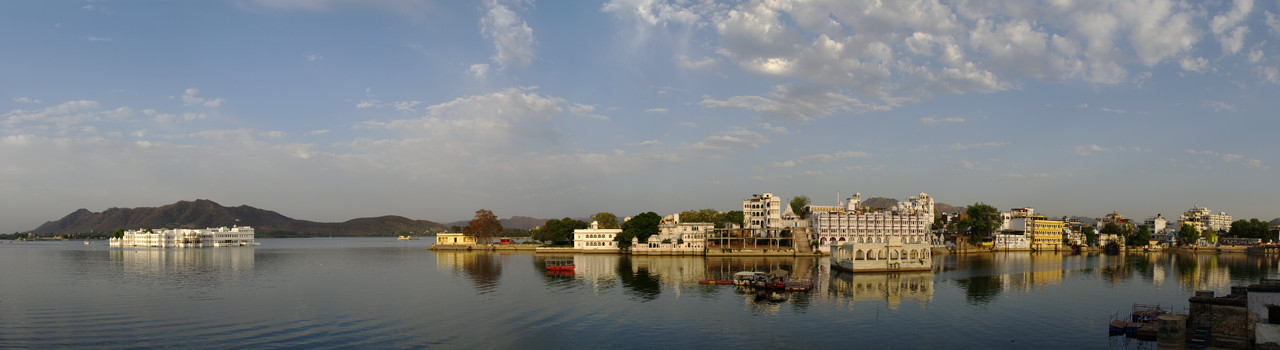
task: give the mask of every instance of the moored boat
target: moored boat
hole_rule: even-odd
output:
[[[554,260],[546,260],[546,271],[574,271],[575,267],[573,260],[567,259],[558,259]]]

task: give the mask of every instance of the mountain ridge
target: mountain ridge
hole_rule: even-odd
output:
[[[168,228],[199,228],[232,226],[236,225],[253,227],[259,236],[385,236],[401,234],[421,234],[444,231],[444,226],[428,220],[415,220],[393,215],[355,219],[334,223],[325,223],[293,219],[273,211],[245,205],[226,207],[207,199],[199,199],[192,201],[181,201],[158,207],[110,208],[98,213],[82,208],[71,213],[58,220],[49,221],[28,232],[39,235],[81,233],[103,233],[121,229]]]

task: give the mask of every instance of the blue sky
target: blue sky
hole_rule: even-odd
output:
[[[1278,218],[1276,109],[1280,74],[1280,1],[921,1],[612,1],[608,2],[247,0],[190,2],[132,1],[0,2],[0,232],[25,231],[81,208],[156,206],[199,198],[271,209],[293,218],[327,221],[388,214],[438,221],[466,220],[480,207],[502,216],[581,217],[604,210],[626,217],[646,210],[666,214],[697,208],[740,209],[740,199],[760,192],[808,196],[825,205],[854,192],[900,199],[923,191],[953,206],[983,201],[1002,209],[1030,206],[1048,215],[1101,216],[1114,210],[1135,218],[1176,215],[1196,204],[1244,218]]]

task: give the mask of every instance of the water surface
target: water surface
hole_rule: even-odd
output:
[[[821,260],[810,258],[712,258],[427,251],[432,239],[401,241],[390,238],[317,238],[313,239],[262,239],[258,248],[155,249],[106,247],[105,242],[3,242],[0,252],[0,348],[642,348],[665,347],[830,348],[1027,348],[1135,348],[1155,345],[1107,335],[1106,323],[1111,315],[1136,303],[1163,304],[1183,309],[1195,289],[1227,293],[1231,287],[1277,276],[1278,258],[1240,255],[1002,253],[937,257],[934,272],[853,275],[831,271]],[[816,281],[813,292],[792,294],[782,302],[729,286],[699,285],[701,279],[722,279],[743,270],[760,271],[782,270]],[[573,275],[548,274],[543,268],[546,259],[574,259],[577,267]]]

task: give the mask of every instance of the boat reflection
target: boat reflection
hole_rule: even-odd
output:
[[[218,248],[176,249],[127,248],[109,250],[109,258],[113,265],[128,273],[144,275],[161,275],[175,273],[212,274],[225,273],[244,273],[251,272],[254,268],[255,250],[251,248]]]

